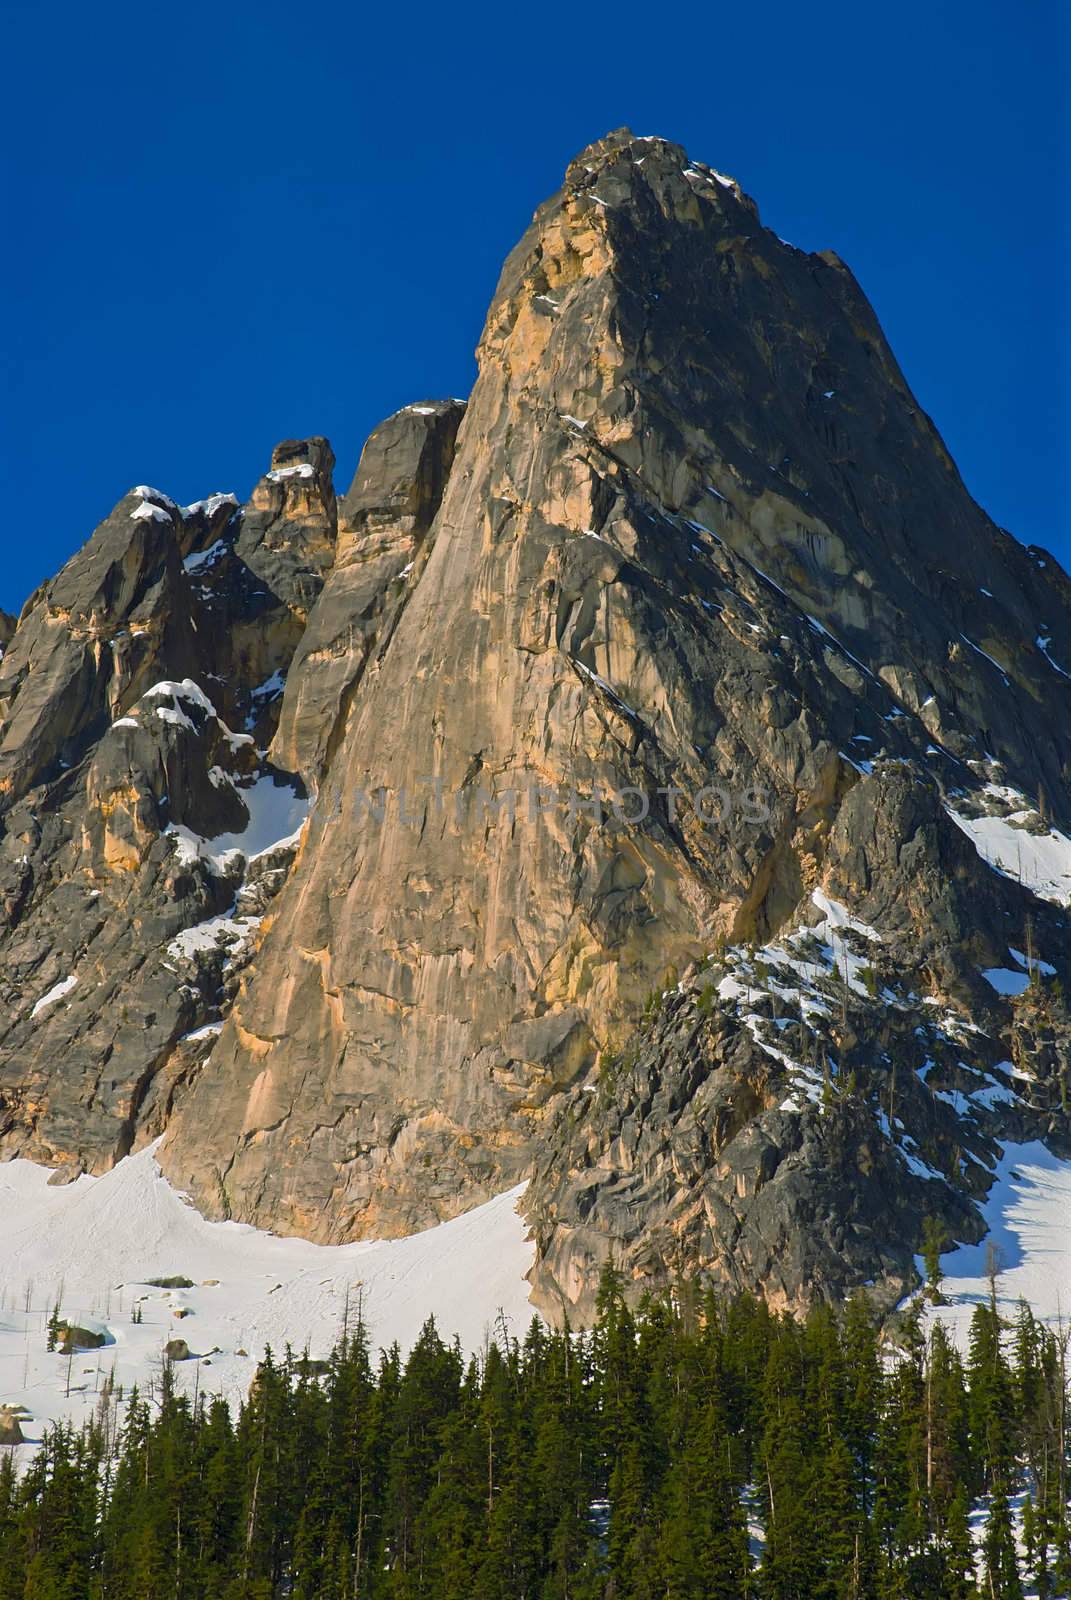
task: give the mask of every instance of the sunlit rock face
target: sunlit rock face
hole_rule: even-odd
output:
[[[126,498],[76,559],[30,602],[0,664],[0,783],[7,800],[0,887],[10,911],[0,955],[13,1020],[0,1038],[0,1134],[7,1149],[98,1166],[166,1127],[162,1165],[205,1211],[327,1241],[405,1234],[457,1214],[527,1177],[537,1303],[585,1316],[602,1262],[613,1253],[639,1289],[696,1269],[793,1307],[867,1283],[888,1302],[908,1283],[923,1215],[970,1238],[1001,1134],[1067,1144],[1066,904],[1071,887],[1068,744],[1071,634],[1068,579],[1047,553],[1020,547],[972,502],[844,263],[779,241],[735,183],[668,142],[620,131],[582,152],[506,262],[479,347],[479,377],[469,401],[421,401],[388,418],[367,442],[350,493],[335,501],[327,441],[286,442],[245,508],[215,498],[185,512],[150,491]]]

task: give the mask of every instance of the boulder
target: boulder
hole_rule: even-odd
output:
[[[58,1324],[58,1337],[57,1348],[64,1354],[75,1352],[102,1348],[110,1341],[106,1331],[95,1328],[84,1327],[64,1320]]]
[[[19,1415],[16,1410],[6,1405],[0,1405],[0,1446],[14,1446],[26,1442],[20,1426]]]

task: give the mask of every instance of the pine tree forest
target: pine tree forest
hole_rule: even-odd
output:
[[[289,1352],[268,1353],[237,1416],[219,1398],[184,1396],[166,1366],[151,1395],[103,1395],[96,1420],[79,1432],[58,1425],[20,1469],[11,1450],[0,1451],[0,1600],[616,1600],[1048,1600],[1071,1595],[1067,1341],[1023,1307],[1010,1323],[991,1303],[978,1305],[964,1354],[916,1308],[883,1340],[863,1298],[795,1320],[746,1297],[728,1301],[697,1290],[629,1309],[617,1273],[606,1271],[592,1331],[551,1330],[534,1321],[522,1343],[501,1329],[471,1361],[429,1321],[405,1360],[395,1348],[374,1357],[358,1317],[325,1363]]]

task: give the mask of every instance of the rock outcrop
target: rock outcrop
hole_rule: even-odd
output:
[[[308,807],[299,781],[270,767],[262,753],[275,728],[285,671],[304,623],[235,552],[243,517],[233,496],[215,495],[186,509],[144,486],[128,494],[58,577],[30,598],[0,668],[0,782],[4,790],[0,847],[0,993],[0,1150],[57,1163],[67,1176],[106,1165],[164,1128],[174,1093],[208,1051],[269,903],[296,851],[295,828]],[[280,588],[296,589],[308,565],[302,520],[291,538],[293,553],[274,557]]]
[[[311,789],[317,788],[348,706],[375,643],[385,640],[416,578],[419,553],[439,506],[452,462],[464,401],[412,404],[385,421],[369,438],[349,492],[338,505],[338,545],[333,567],[313,607],[292,663],[272,754],[281,767],[300,772]]]
[[[25,1443],[25,1438],[20,1425],[20,1412],[7,1405],[0,1405],[0,1446],[15,1446]]]
[[[404,1233],[449,1217],[527,1176],[537,1304],[585,1316],[602,1261],[614,1253],[640,1289],[694,1268],[792,1307],[866,1283],[888,1304],[910,1283],[922,1217],[939,1215],[958,1238],[975,1236],[999,1138],[1042,1137],[1068,1154],[1071,843],[1071,585],[1050,554],[1020,546],[974,505],[845,264],[779,241],[735,183],[668,142],[618,131],[581,154],[507,261],[485,325],[471,398],[407,406],[371,435],[350,492],[335,503],[327,441],[282,444],[249,503],[182,511],[149,492],[123,502],[78,558],[28,604],[0,668],[0,780],[6,800],[0,888],[12,910],[0,962],[16,1017],[0,1040],[0,1138],[7,1150],[101,1164],[165,1127],[164,1168],[207,1211],[326,1241]],[[231,851],[249,810],[242,792],[266,784],[315,801],[299,848]],[[116,1008],[134,999],[137,1045],[115,1035]]]

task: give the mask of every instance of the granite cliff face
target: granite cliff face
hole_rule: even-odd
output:
[[[1042,1137],[1068,1155],[1069,928],[1071,586],[1049,554],[1020,546],[973,504],[844,263],[777,240],[737,185],[669,143],[616,133],[582,153],[509,258],[488,316],[471,399],[411,405],[375,430],[348,494],[335,502],[327,441],[283,444],[246,508],[220,496],[184,512],[151,490],[126,498],[79,555],[27,605],[0,665],[1,894],[0,965],[11,1017],[0,1037],[0,1148],[99,1167],[165,1128],[164,1168],[206,1211],[324,1240],[405,1233],[458,1213],[523,1177],[537,1248],[535,1302],[583,1316],[611,1251],[641,1286],[697,1267],[792,1306],[866,1282],[889,1304],[909,1285],[923,1215],[974,1238],[999,1137]]]

